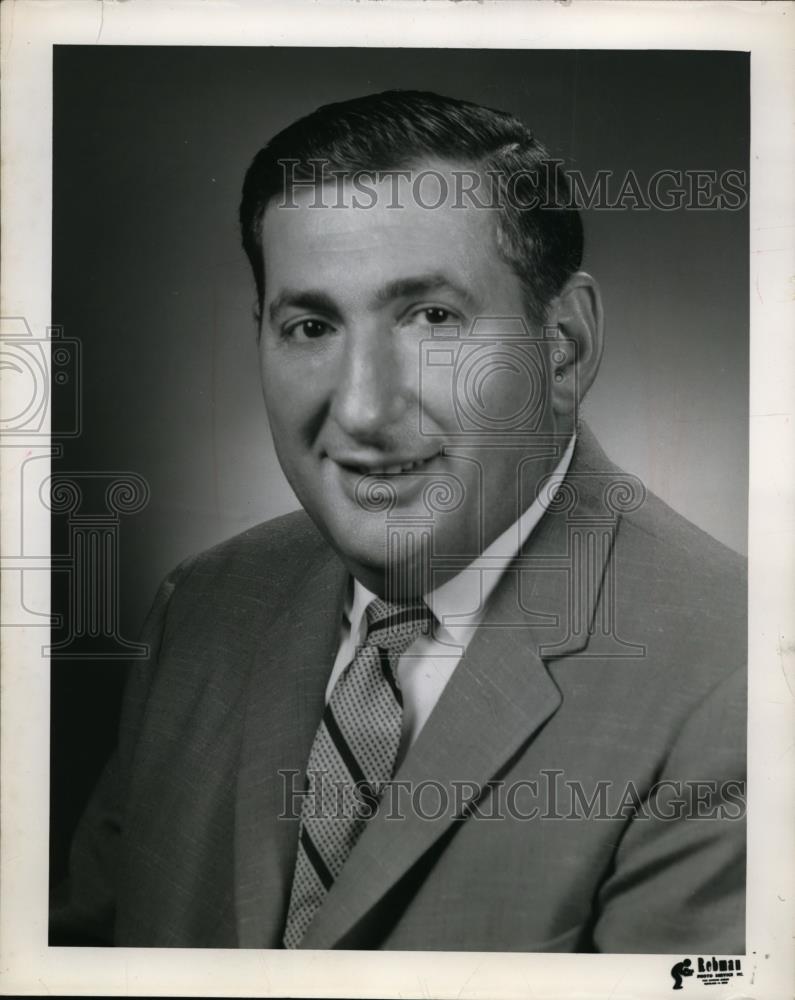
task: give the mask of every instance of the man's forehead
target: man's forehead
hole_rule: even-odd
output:
[[[272,199],[264,213],[262,234],[264,247],[278,244],[281,251],[293,244],[348,250],[374,249],[396,244],[435,246],[493,238],[497,221],[497,209],[461,198],[460,185],[468,182],[473,170],[466,168],[467,177],[462,181],[459,168],[451,164],[429,162],[393,171],[342,175],[321,185],[295,187],[286,194]]]

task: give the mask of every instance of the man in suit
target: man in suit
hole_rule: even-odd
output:
[[[70,884],[56,900],[50,941],[138,946],[736,953],[744,951],[744,893],[745,591],[743,561],[647,493],[638,480],[611,465],[577,413],[601,359],[603,318],[598,286],[581,268],[582,230],[562,173],[526,127],[510,115],[431,94],[393,91],[322,108],[278,134],[256,157],[245,180],[240,223],[258,291],[259,351],[265,400],[279,460],[305,510],[256,527],[182,564],[162,585],[145,630],[151,656],[130,677],[118,744],[74,841]]]

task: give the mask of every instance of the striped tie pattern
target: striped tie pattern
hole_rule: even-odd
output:
[[[297,857],[283,942],[286,948],[297,947],[366,824],[369,808],[372,813],[380,787],[391,779],[400,742],[402,725],[402,697],[396,675],[397,661],[421,633],[429,634],[433,616],[425,604],[402,605],[374,599],[366,609],[367,631],[365,640],[334,686],[312,746],[307,767],[307,794],[303,800]]]

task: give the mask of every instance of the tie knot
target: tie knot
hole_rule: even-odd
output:
[[[434,615],[422,600],[409,604],[392,603],[376,598],[371,601],[366,610],[367,626],[366,645],[384,648],[393,657],[402,655],[420,634],[430,635]]]

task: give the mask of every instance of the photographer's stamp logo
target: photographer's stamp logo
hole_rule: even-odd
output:
[[[697,957],[695,968],[691,958],[685,958],[672,966],[670,973],[674,981],[671,989],[682,990],[689,976],[693,977],[704,985],[725,985],[734,977],[743,975],[740,958],[717,958],[713,956],[708,958]]]

